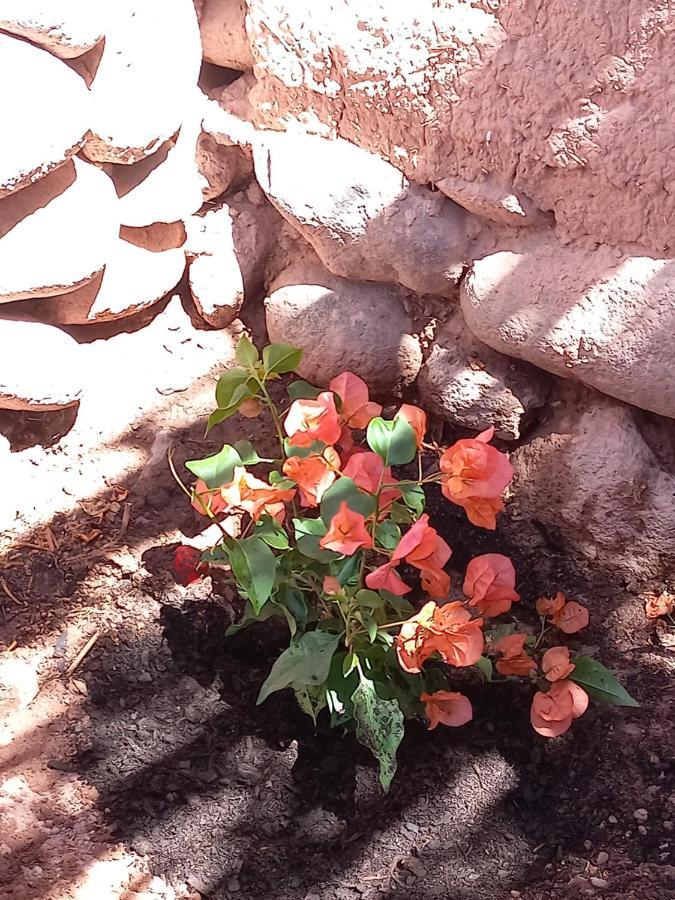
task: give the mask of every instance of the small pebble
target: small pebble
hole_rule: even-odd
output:
[[[606,879],[594,876],[590,880],[591,884],[595,887],[600,889],[604,889],[608,886],[608,882]]]
[[[647,821],[649,817],[649,813],[647,809],[643,808],[639,808],[633,811],[633,817],[639,822],[643,823]]]
[[[611,824],[617,824],[618,820],[614,815],[610,815],[609,817],[608,815],[608,822]]]
[[[235,893],[239,891],[240,887],[239,880],[237,876],[232,876],[227,879],[226,886],[226,890],[230,893]]]
[[[585,840],[584,842],[584,846],[587,851],[591,850],[593,846],[592,842],[589,840]]]
[[[604,851],[600,851],[597,856],[596,862],[599,867],[602,867],[606,865],[609,859],[608,853]]]
[[[637,829],[641,836],[646,836],[648,832],[648,830],[645,826],[641,825]]]
[[[144,671],[139,674],[137,679],[139,683],[149,684],[153,681],[152,675],[148,671]]]

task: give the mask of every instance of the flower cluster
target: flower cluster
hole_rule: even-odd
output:
[[[403,403],[390,418],[382,418],[382,407],[370,398],[368,385],[355,373],[342,372],[322,390],[299,380],[289,385],[290,405],[282,410],[272,398],[269,382],[297,369],[302,354],[294,348],[273,343],[260,352],[244,337],[237,348],[238,367],[223,374],[216,389],[217,408],[208,421],[211,428],[238,412],[249,418],[268,408],[278,439],[278,455],[262,459],[247,439],[224,445],[216,455],[185,463],[196,479],[190,494],[193,507],[219,528],[219,543],[204,555],[187,546],[176,551],[177,578],[186,585],[210,571],[230,581],[244,604],[240,626],[277,614],[288,623],[291,639],[261,687],[259,703],[281,688],[293,688],[303,710],[364,734],[379,761],[381,782],[387,789],[396,768],[395,749],[402,736],[404,717],[425,717],[429,727],[466,725],[473,717],[471,700],[453,688],[453,674],[459,668],[473,670],[479,680],[523,678],[535,688],[530,718],[535,731],[547,737],[559,737],[587,707],[589,696],[613,694],[616,703],[635,703],[607,670],[588,657],[571,657],[567,646],[546,647],[547,637],[555,630],[570,636],[588,624],[588,610],[561,594],[535,602],[540,621],[539,635],[516,630],[516,623],[495,624],[521,600],[513,561],[498,552],[476,555],[467,565],[463,579],[456,580],[448,568],[453,550],[425,513],[425,487],[437,484],[447,500],[463,509],[471,525],[493,530],[514,471],[506,455],[492,445],[493,428],[441,450],[426,444],[427,416],[421,408]],[[263,475],[253,475],[251,466],[265,466]]]

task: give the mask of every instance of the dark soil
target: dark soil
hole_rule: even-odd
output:
[[[675,897],[673,846],[675,822],[672,653],[644,617],[641,601],[609,574],[576,564],[550,534],[507,518],[495,534],[475,529],[440,497],[430,496],[431,518],[453,548],[453,563],[460,571],[472,555],[497,550],[513,556],[520,579],[519,621],[535,625],[535,597],[560,590],[590,607],[592,624],[572,644],[593,652],[616,672],[642,705],[639,710],[594,707],[562,738],[547,742],[531,730],[528,718],[530,695],[517,685],[467,685],[475,716],[469,727],[426,732],[421,724],[411,724],[399,753],[399,769],[389,795],[381,794],[372,758],[351,736],[316,728],[283,692],[257,708],[257,690],[287,637],[279,626],[265,622],[225,641],[223,632],[236,613],[232,598],[209,578],[186,589],[174,583],[170,561],[175,542],[203,526],[159,459],[95,498],[99,535],[89,543],[81,538],[92,525],[92,506],[56,516],[48,525],[58,544],[50,547],[43,527],[4,556],[1,576],[17,602],[4,598],[0,618],[0,647],[50,645],[50,676],[58,683],[85,637],[98,630],[99,638],[78,667],[81,715],[64,720],[73,750],[50,764],[98,790],[98,808],[104,828],[171,885],[175,896],[285,900],[453,900],[513,898],[551,900],[596,896],[617,900],[667,900]],[[261,423],[236,421],[212,440],[204,442],[202,420],[174,435],[177,465],[234,437],[256,440]],[[3,858],[8,898],[52,897],[48,891],[21,887],[27,866],[50,867],[37,845]]]

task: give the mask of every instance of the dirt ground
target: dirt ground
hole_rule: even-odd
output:
[[[231,360],[235,334],[199,330],[176,296],[146,328],[90,342],[89,388],[79,411],[41,415],[0,413],[0,431],[12,448],[5,477],[0,565],[0,896],[9,900],[104,900],[108,898],[244,898],[248,900],[502,900],[563,900],[595,896],[615,900],[675,899],[675,812],[673,703],[675,655],[669,634],[646,623],[641,602],[607,572],[590,572],[537,532],[506,520],[495,535],[475,531],[432,495],[429,503],[461,569],[470,555],[496,548],[514,555],[523,597],[518,619],[534,624],[533,602],[540,593],[561,590],[590,606],[591,626],[573,645],[594,649],[643,705],[638,710],[593,707],[564,738],[548,742],[530,731],[527,698],[517,687],[468,685],[476,717],[467,728],[427,733],[421,725],[410,727],[399,754],[400,766],[390,794],[381,795],[372,760],[352,739],[314,729],[288,696],[256,708],[255,695],[285,634],[266,624],[224,642],[223,632],[234,611],[211,577],[186,589],[176,584],[171,569],[171,549],[203,527],[169,474],[165,454],[173,446],[178,466],[234,437],[255,439],[261,424],[238,418],[207,441],[202,436],[217,372]]]

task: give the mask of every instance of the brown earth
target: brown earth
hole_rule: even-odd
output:
[[[203,527],[167,470],[166,450],[174,446],[177,466],[235,436],[256,440],[262,423],[238,418],[208,441],[202,438],[213,378],[231,354],[231,338],[196,329],[176,299],[153,324],[152,347],[171,346],[173,386],[159,384],[160,358],[151,356],[145,329],[108,338],[91,376],[104,387],[117,372],[124,386],[114,423],[134,422],[115,436],[105,425],[106,405],[82,409],[76,422],[66,414],[1,414],[0,427],[20,458],[19,475],[32,471],[23,525],[8,531],[0,564],[0,660],[22,659],[38,672],[39,693],[28,706],[12,715],[0,736],[0,881],[3,897],[19,900],[62,898],[240,897],[249,900],[376,900],[562,899],[591,896],[620,900],[664,900],[675,897],[672,682],[672,633],[646,625],[640,600],[605,573],[574,564],[553,536],[505,520],[495,536],[472,528],[434,495],[429,508],[453,549],[458,570],[474,554],[498,548],[514,556],[523,598],[516,617],[533,625],[535,597],[560,589],[591,607],[591,627],[572,644],[595,649],[641,703],[640,710],[594,708],[563,738],[547,743],[528,727],[528,699],[517,686],[468,684],[476,719],[463,729],[428,734],[421,726],[409,726],[391,794],[381,795],[371,758],[351,738],[313,728],[284,694],[256,708],[255,695],[285,634],[263,624],[225,643],[222,630],[233,615],[231,600],[210,577],[187,589],[175,584],[170,565],[172,547]],[[77,655],[96,637],[80,662]]]

